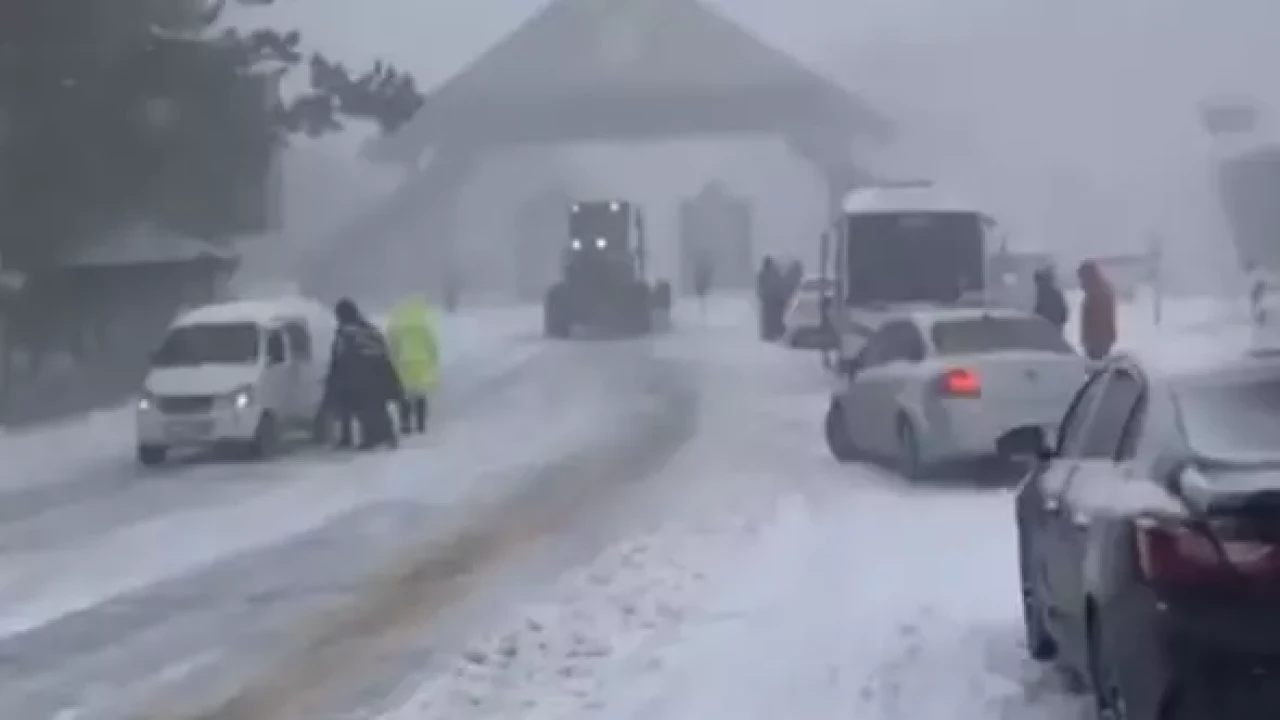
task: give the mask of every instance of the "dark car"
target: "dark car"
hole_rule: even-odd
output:
[[[1016,428],[1000,438],[1000,453],[1034,463],[1017,491],[1016,516],[1027,649],[1035,659],[1052,660],[1082,689],[1092,687],[1099,718],[1151,720],[1280,718],[1280,356],[1234,358],[1178,370],[1158,369],[1129,357],[1110,358],[1077,393],[1052,439],[1039,427]]]

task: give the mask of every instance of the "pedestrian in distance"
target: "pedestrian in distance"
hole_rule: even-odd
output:
[[[1088,259],[1079,266],[1077,273],[1083,293],[1080,310],[1080,342],[1086,356],[1093,360],[1101,360],[1109,355],[1117,340],[1116,300],[1114,290],[1097,263]]]
[[[711,288],[713,275],[713,269],[711,263],[705,258],[699,258],[696,262],[694,270],[694,291],[699,300],[701,310],[705,315],[706,307],[706,301]]]
[[[1054,271],[1050,266],[1035,270],[1034,277],[1035,292],[1034,313],[1047,321],[1063,333],[1068,317],[1069,310],[1065,296],[1058,284]]]
[[[426,300],[419,295],[403,299],[393,310],[388,324],[387,337],[391,355],[403,392],[403,398],[399,403],[400,434],[425,433],[428,424],[430,397],[438,385],[439,363],[439,348],[433,313]]]
[[[782,317],[785,300],[785,278],[773,256],[765,256],[757,276],[756,290],[759,307],[761,340],[770,341],[776,340],[783,334]]]

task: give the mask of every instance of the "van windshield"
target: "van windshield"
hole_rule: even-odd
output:
[[[983,218],[976,213],[944,212],[886,213],[847,216],[847,303],[852,305],[905,302],[957,302],[964,294],[983,290],[986,259]]]
[[[153,360],[153,366],[159,368],[192,367],[203,365],[243,365],[256,363],[259,357],[261,340],[258,326],[252,323],[227,323],[223,324],[201,324],[177,327],[171,330],[155,354]]]

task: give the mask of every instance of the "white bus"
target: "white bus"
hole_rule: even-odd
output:
[[[821,257],[822,275],[832,280],[835,290],[826,312],[833,331],[841,338],[840,360],[855,355],[876,319],[894,306],[923,304],[940,305],[986,302],[989,249],[999,242],[997,225],[990,214],[949,194],[927,181],[911,181],[858,188],[845,195],[840,212],[823,236]]]

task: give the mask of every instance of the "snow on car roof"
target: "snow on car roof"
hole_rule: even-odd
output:
[[[842,206],[845,214],[927,213],[931,212],[988,214],[978,207],[950,195],[929,184],[909,184],[897,186],[876,186],[856,189],[848,193],[844,198]]]
[[[175,325],[209,324],[250,321],[265,324],[287,317],[308,317],[328,312],[326,308],[318,303],[304,298],[277,298],[270,299],[240,300],[203,306],[184,313],[175,321]]]

